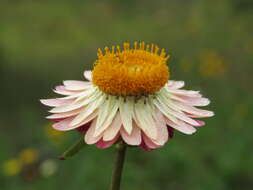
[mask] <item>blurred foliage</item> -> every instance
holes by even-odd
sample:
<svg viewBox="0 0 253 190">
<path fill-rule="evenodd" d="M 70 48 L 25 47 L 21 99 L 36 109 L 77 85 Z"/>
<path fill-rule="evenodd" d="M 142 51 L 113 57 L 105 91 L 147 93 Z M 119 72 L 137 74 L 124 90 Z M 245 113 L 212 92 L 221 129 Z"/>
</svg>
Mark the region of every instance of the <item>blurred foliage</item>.
<svg viewBox="0 0 253 190">
<path fill-rule="evenodd" d="M 191 137 L 178 133 L 164 148 L 150 152 L 132 148 L 128 150 L 127 161 L 123 178 L 123 190 L 141 190 L 173 189 L 184 190 L 247 190 L 253 187 L 252 121 L 253 103 L 252 99 L 253 41 L 253 4 L 251 0 L 145 0 L 106 0 L 74 0 L 70 1 L 46 0 L 1 0 L 0 5 L 0 77 L 1 81 L 0 138 L 0 163 L 1 167 L 0 186 L 1 190 L 87 189 L 107 189 L 111 173 L 113 153 L 113 149 L 99 150 L 93 146 L 89 146 L 76 156 L 66 161 L 59 161 L 55 158 L 81 135 L 73 131 L 62 134 L 53 132 L 48 128 L 48 124 L 44 117 L 47 110 L 37 101 L 41 98 L 52 97 L 51 87 L 66 79 L 83 79 L 82 75 L 83 69 L 90 69 L 96 58 L 97 48 L 134 40 L 155 43 L 166 49 L 172 57 L 169 63 L 172 79 L 186 81 L 186 88 L 200 90 L 213 101 L 208 109 L 215 111 L 216 116 L 207 120 L 207 125 Z M 19 154 L 31 146 L 37 154 L 31 153 L 31 149 L 22 156 L 30 164 L 22 165 Z"/>
</svg>

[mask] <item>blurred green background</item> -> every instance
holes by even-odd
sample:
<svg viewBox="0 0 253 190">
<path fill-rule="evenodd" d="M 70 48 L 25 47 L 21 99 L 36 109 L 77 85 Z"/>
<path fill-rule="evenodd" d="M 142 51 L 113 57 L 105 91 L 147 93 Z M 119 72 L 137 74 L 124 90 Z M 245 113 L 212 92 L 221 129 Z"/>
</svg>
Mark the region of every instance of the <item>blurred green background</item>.
<svg viewBox="0 0 253 190">
<path fill-rule="evenodd" d="M 186 81 L 186 88 L 199 90 L 213 101 L 208 108 L 216 113 L 215 117 L 206 119 L 207 125 L 199 130 L 196 134 L 189 136 L 176 132 L 174 139 L 168 142 L 164 148 L 149 152 L 132 148 L 128 150 L 122 185 L 123 190 L 165 190 L 169 189 L 186 190 L 247 190 L 253 187 L 253 158 L 252 121 L 253 103 L 252 99 L 253 43 L 253 0 L 247 0 L 112 0 L 21 0 L 1 0 L 0 5 L 0 77 L 1 81 L 0 136 L 0 190 L 39 190 L 52 189 L 93 190 L 108 189 L 112 166 L 113 149 L 100 150 L 92 146 L 87 147 L 74 157 L 62 162 L 56 158 L 81 135 L 74 131 L 63 133 L 52 130 L 49 123 L 45 118 L 47 109 L 39 103 L 39 99 L 53 97 L 52 88 L 66 79 L 83 80 L 83 69 L 90 69 L 96 58 L 97 48 L 124 42 L 143 41 L 156 44 L 166 49 L 170 56 L 171 79 Z"/>
</svg>

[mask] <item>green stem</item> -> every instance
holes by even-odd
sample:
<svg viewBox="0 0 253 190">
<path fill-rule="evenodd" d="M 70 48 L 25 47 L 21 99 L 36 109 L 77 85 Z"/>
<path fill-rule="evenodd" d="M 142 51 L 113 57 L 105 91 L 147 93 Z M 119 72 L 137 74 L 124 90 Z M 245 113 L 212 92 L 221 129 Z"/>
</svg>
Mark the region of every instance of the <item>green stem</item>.
<svg viewBox="0 0 253 190">
<path fill-rule="evenodd" d="M 77 153 L 86 145 L 84 141 L 84 139 L 82 136 L 78 141 L 67 149 L 59 158 L 60 160 L 64 160 L 69 157 L 71 157 L 75 155 Z"/>
<path fill-rule="evenodd" d="M 126 151 L 127 145 L 122 142 L 121 142 L 115 146 L 117 150 L 114 165 L 111 182 L 110 190 L 120 190 L 121 179 L 123 167 L 124 162 L 125 158 Z"/>
</svg>

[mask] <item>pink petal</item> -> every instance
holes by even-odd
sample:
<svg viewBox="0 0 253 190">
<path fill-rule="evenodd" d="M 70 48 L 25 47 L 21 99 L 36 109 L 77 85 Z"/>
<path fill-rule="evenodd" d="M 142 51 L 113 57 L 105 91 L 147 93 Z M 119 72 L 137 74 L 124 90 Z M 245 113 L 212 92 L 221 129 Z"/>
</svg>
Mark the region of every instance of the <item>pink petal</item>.
<svg viewBox="0 0 253 190">
<path fill-rule="evenodd" d="M 181 120 L 194 126 L 198 125 L 198 122 L 197 122 L 186 115 L 186 114 L 175 111 L 169 108 L 166 109 L 170 110 L 170 114 L 179 119 L 180 120 Z"/>
<path fill-rule="evenodd" d="M 96 100 L 103 98 L 103 96 L 101 96 L 101 93 L 94 94 L 93 92 L 94 90 L 92 89 L 93 91 L 84 91 L 80 93 L 77 93 L 76 95 L 64 97 L 60 99 L 68 99 L 77 98 L 83 95 L 87 95 L 90 97 L 88 97 L 82 101 L 76 101 L 76 99 L 73 103 L 56 107 L 48 111 L 51 113 L 61 113 L 75 110 L 85 106 Z"/>
<path fill-rule="evenodd" d="M 203 96 L 197 91 L 187 90 L 180 90 L 168 88 L 167 90 L 169 93 L 173 93 L 172 94 L 177 96 L 178 95 L 189 97 L 199 98 Z"/>
<path fill-rule="evenodd" d="M 151 151 L 152 149 L 147 146 L 143 140 L 142 140 L 141 144 L 138 146 L 140 147 L 144 150 L 147 151 Z"/>
<path fill-rule="evenodd" d="M 153 142 L 152 139 L 151 139 L 148 137 L 143 133 L 142 132 L 142 137 L 145 143 L 148 148 L 153 149 L 160 148 L 161 146 L 162 145 L 158 145 Z"/>
<path fill-rule="evenodd" d="M 116 136 L 113 140 L 109 141 L 105 141 L 101 138 L 96 144 L 97 147 L 103 149 L 108 148 L 114 144 L 118 139 L 118 136 Z"/>
<path fill-rule="evenodd" d="M 193 115 L 198 116 L 202 118 L 203 117 L 210 117 L 214 115 L 215 114 L 211 111 L 199 109 L 192 106 L 187 105 L 184 103 L 183 103 L 176 101 L 172 101 L 173 104 L 181 110 L 190 114 L 191 115 Z"/>
<path fill-rule="evenodd" d="M 200 120 L 195 120 L 200 124 L 197 126 L 194 127 L 201 127 L 205 125 L 205 122 Z"/>
<path fill-rule="evenodd" d="M 168 140 L 168 132 L 165 120 L 163 114 L 158 110 L 156 110 L 154 114 L 155 122 L 157 129 L 157 138 L 153 140 L 154 143 L 158 145 L 162 145 L 161 146 L 165 144 Z"/>
<path fill-rule="evenodd" d="M 77 93 L 75 91 L 71 91 L 67 90 L 64 86 L 60 85 L 62 86 L 57 86 L 56 85 L 55 90 L 52 90 L 56 93 L 62 95 L 73 95 Z"/>
<path fill-rule="evenodd" d="M 84 109 L 86 108 L 79 108 L 79 109 L 67 112 L 60 113 L 56 114 L 52 114 L 52 115 L 45 117 L 48 119 L 59 119 L 68 117 L 77 115 L 78 114 Z"/>
<path fill-rule="evenodd" d="M 68 127 L 70 123 L 73 119 L 73 117 L 69 117 L 71 118 L 67 118 L 61 121 L 54 124 L 53 125 L 52 127 L 57 130 L 62 131 L 66 131 L 66 130 Z"/>
<path fill-rule="evenodd" d="M 175 123 L 168 119 L 169 118 L 164 117 L 166 122 L 166 124 L 175 129 L 183 133 L 188 134 L 192 134 L 197 131 L 196 130 L 196 129 L 190 125 L 186 124 L 185 122 L 179 121 L 178 120 L 178 124 Z"/>
<path fill-rule="evenodd" d="M 41 99 L 40 102 L 45 105 L 52 107 L 55 107 L 71 103 L 75 100 L 69 99 L 70 100 L 55 99 Z"/>
<path fill-rule="evenodd" d="M 58 107 L 52 108 L 54 109 L 49 110 L 50 113 L 58 113 L 56 114 L 63 113 L 72 111 L 82 108 L 84 108 L 83 102 L 79 101 L 81 102 L 74 102 L 70 104 L 63 105 Z"/>
<path fill-rule="evenodd" d="M 206 110 L 202 110 L 206 112 L 204 113 L 197 113 L 199 114 L 195 113 L 187 113 L 188 116 L 192 118 L 203 118 L 210 117 L 214 116 L 214 112 Z"/>
<path fill-rule="evenodd" d="M 90 122 L 88 123 L 87 123 L 81 126 L 76 129 L 77 131 L 83 134 L 85 134 L 91 125 L 91 122 Z"/>
<path fill-rule="evenodd" d="M 64 123 L 65 120 L 64 120 L 60 122 L 53 125 L 54 128 L 61 131 L 67 131 L 78 128 L 79 127 L 89 122 L 94 119 L 97 115 L 97 111 L 96 111 L 91 114 L 85 119 L 83 121 L 77 125 L 72 126 L 70 125 L 74 118 L 75 117 L 71 117 L 67 119 L 65 119 L 69 122 L 66 122 Z M 68 121 L 70 120 L 70 122 Z"/>
<path fill-rule="evenodd" d="M 104 131 L 103 140 L 105 141 L 109 141 L 115 138 L 115 137 L 118 133 L 122 125 L 122 123 L 121 118 L 119 113 L 117 113 L 110 126 Z"/>
<path fill-rule="evenodd" d="M 98 136 L 95 137 L 94 135 L 96 124 L 97 119 L 93 120 L 93 121 L 90 127 L 86 133 L 85 138 L 85 142 L 88 144 L 94 144 L 96 143 L 102 138 L 103 134 L 103 133 Z"/>
<path fill-rule="evenodd" d="M 131 134 L 129 135 L 122 126 L 122 129 L 121 127 L 120 133 L 122 138 L 127 144 L 132 145 L 140 145 L 141 141 L 141 132 L 137 125 L 134 123 L 136 122 L 134 122 Z"/>
<path fill-rule="evenodd" d="M 63 120 L 67 119 L 67 117 L 65 118 L 61 118 L 53 119 L 49 119 L 50 121 L 57 122 L 63 121 Z"/>
<path fill-rule="evenodd" d="M 186 105 L 195 106 L 205 106 L 209 105 L 210 102 L 209 99 L 205 98 L 201 98 L 187 97 L 180 95 L 179 95 L 176 97 L 180 99 L 176 99 L 179 100 L 181 102 L 188 104 Z"/>
</svg>

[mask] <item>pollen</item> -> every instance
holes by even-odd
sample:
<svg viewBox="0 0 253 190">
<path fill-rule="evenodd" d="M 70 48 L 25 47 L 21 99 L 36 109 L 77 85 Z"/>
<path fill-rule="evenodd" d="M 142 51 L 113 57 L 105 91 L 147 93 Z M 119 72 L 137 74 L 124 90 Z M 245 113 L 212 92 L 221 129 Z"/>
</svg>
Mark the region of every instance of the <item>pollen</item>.
<svg viewBox="0 0 253 190">
<path fill-rule="evenodd" d="M 153 44 L 150 45 L 143 42 L 135 42 L 132 48 L 129 43 L 124 43 L 122 48 L 119 46 L 112 46 L 111 48 L 105 47 L 104 50 L 98 49 L 97 55 L 98 57 L 94 64 L 94 68 L 92 72 L 92 81 L 94 85 L 98 86 L 100 90 L 108 94 L 120 96 L 143 96 L 155 93 L 157 91 L 163 87 L 167 82 L 169 78 L 169 69 L 166 63 L 169 57 L 166 54 L 164 49 L 161 49 L 157 46 Z"/>
</svg>

